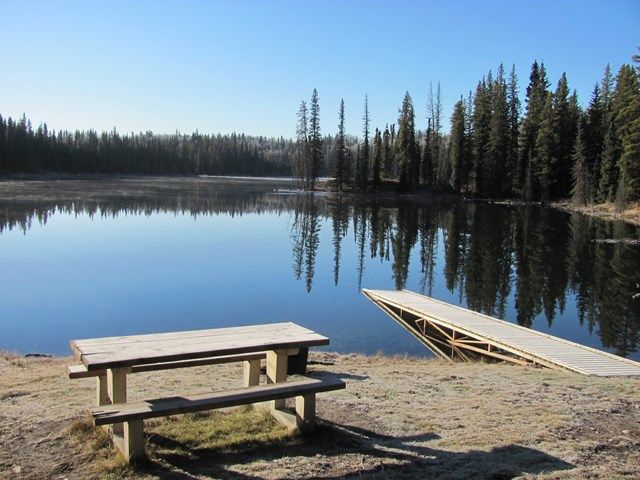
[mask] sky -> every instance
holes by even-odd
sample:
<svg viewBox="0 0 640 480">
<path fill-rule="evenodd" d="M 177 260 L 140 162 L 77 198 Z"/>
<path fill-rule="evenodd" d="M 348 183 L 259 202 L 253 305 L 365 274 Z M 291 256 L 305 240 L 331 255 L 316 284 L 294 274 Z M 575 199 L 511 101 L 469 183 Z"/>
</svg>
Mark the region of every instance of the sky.
<svg viewBox="0 0 640 480">
<path fill-rule="evenodd" d="M 302 99 L 308 100 L 314 88 L 319 91 L 322 133 L 336 132 L 339 101 L 345 99 L 347 133 L 361 135 L 364 98 L 368 94 L 373 128 L 397 122 L 398 108 L 407 90 L 414 100 L 417 128 L 425 129 L 428 85 L 441 83 L 446 132 L 453 105 L 461 95 L 466 95 L 490 69 L 515 63 L 522 93 L 526 87 L 531 63 L 536 59 L 544 61 L 553 88 L 564 70 L 583 104 L 587 104 L 595 83 L 599 81 L 608 62 L 615 71 L 635 53 L 640 42 L 640 0 L 468 1 L 349 0 L 107 1 L 56 1 L 0 0 L 0 115 L 17 117 L 25 113 L 35 125 L 45 121 L 53 129 L 81 129 L 170 132 L 230 133 L 234 131 L 254 135 L 293 137 L 297 110 Z"/>
</svg>

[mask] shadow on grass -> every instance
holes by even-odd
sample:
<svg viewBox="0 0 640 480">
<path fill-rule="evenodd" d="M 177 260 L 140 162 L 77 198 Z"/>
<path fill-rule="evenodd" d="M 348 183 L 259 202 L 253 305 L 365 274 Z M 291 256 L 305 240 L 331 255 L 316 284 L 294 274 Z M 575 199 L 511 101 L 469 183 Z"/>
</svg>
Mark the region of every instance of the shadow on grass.
<svg viewBox="0 0 640 480">
<path fill-rule="evenodd" d="M 355 477 L 362 478 L 393 478 L 416 479 L 434 478 L 453 479 L 480 478 L 499 480 L 513 478 L 520 475 L 545 473 L 574 468 L 571 464 L 538 450 L 518 445 L 511 445 L 495 448 L 490 451 L 451 452 L 429 448 L 425 444 L 440 437 L 433 433 L 410 436 L 387 436 L 366 429 L 320 421 L 314 432 L 272 442 L 244 442 L 223 448 L 201 448 L 176 441 L 161 435 L 154 435 L 149 438 L 151 457 L 145 464 L 139 466 L 141 473 L 152 473 L 163 478 L 181 480 L 206 477 L 227 479 L 256 480 L 265 478 L 258 470 L 268 471 L 268 478 L 318 478 L 331 479 Z M 241 474 L 233 466 L 246 465 L 257 461 L 256 473 Z M 282 474 L 276 474 L 279 459 L 283 461 Z"/>
</svg>

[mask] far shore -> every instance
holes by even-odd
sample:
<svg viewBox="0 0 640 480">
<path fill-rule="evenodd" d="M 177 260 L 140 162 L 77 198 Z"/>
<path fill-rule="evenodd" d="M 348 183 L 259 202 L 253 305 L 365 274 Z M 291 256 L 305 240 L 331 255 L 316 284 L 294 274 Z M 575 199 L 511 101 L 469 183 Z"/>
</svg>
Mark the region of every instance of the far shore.
<svg viewBox="0 0 640 480">
<path fill-rule="evenodd" d="M 75 174 L 49 172 L 37 173 L 0 175 L 0 194 L 2 194 L 2 184 L 26 181 L 49 181 L 81 180 L 94 181 L 102 179 L 145 180 L 145 181 L 170 179 L 187 180 L 191 179 L 236 182 L 240 184 L 247 183 L 251 184 L 264 182 L 288 184 L 286 188 L 293 183 L 292 177 L 248 177 L 242 176 L 194 175 L 174 176 L 109 174 L 105 173 Z M 386 199 L 401 198 L 406 200 L 425 201 L 443 200 L 441 201 L 459 200 L 510 205 L 540 205 L 539 202 L 526 202 L 513 198 L 492 199 L 475 197 L 470 195 L 436 192 L 425 188 L 421 188 L 414 192 L 398 192 L 397 182 L 385 182 L 378 186 L 372 186 L 364 190 L 347 190 L 339 194 L 357 198 Z M 577 212 L 606 220 L 626 222 L 640 226 L 640 203 L 636 202 L 631 204 L 620 210 L 612 203 L 607 203 L 588 205 L 578 205 L 567 199 L 552 200 L 548 205 L 555 208 L 570 212 Z M 316 185 L 315 192 L 333 195 L 338 195 L 329 185 L 330 178 L 320 178 Z M 5 200 L 10 198 L 12 192 L 3 192 L 9 195 Z"/>
<path fill-rule="evenodd" d="M 94 379 L 68 380 L 65 367 L 74 361 L 68 357 L 39 358 L 0 353 L 0 478 L 23 479 L 172 478 L 305 479 L 354 477 L 371 479 L 478 478 L 498 479 L 525 478 L 560 479 L 607 478 L 640 478 L 640 378 L 595 378 L 538 368 L 483 363 L 451 364 L 434 359 L 311 352 L 309 369 L 335 372 L 347 383 L 347 390 L 318 395 L 319 427 L 313 435 L 290 435 L 256 412 L 240 410 L 187 415 L 146 422 L 148 461 L 134 468 L 126 466 L 101 430 L 93 427 L 86 412 L 96 399 Z M 130 375 L 129 396 L 131 400 L 209 391 L 241 384 L 241 365 L 231 364 Z"/>
</svg>

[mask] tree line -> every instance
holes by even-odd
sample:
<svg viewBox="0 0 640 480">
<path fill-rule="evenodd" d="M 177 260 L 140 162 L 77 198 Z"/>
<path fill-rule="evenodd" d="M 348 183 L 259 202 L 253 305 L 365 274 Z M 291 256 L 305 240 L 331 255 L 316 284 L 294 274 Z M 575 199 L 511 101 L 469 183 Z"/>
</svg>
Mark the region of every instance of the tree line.
<svg viewBox="0 0 640 480">
<path fill-rule="evenodd" d="M 254 137 L 235 133 L 228 135 L 202 134 L 195 132 L 190 135 L 180 134 L 154 134 L 150 132 L 134 134 L 122 134 L 115 130 L 99 133 L 94 130 L 50 131 L 45 123 L 33 128 L 30 120 L 24 114 L 20 119 L 4 118 L 0 115 L 0 173 L 62 172 L 67 173 L 109 173 L 132 174 L 183 175 L 201 174 L 218 175 L 290 175 L 292 159 L 295 153 L 294 145 L 289 139 L 279 138 Z"/>
<path fill-rule="evenodd" d="M 427 124 L 423 132 L 416 128 L 414 103 L 408 92 L 404 95 L 397 122 L 374 131 L 372 142 L 368 98 L 365 96 L 362 137 L 350 145 L 344 130 L 345 104 L 340 101 L 337 136 L 326 139 L 330 141 L 328 169 L 332 174 L 334 188 L 339 191 L 374 187 L 385 181 L 396 181 L 402 190 L 414 190 L 421 187 L 491 198 L 513 197 L 528 201 L 546 202 L 550 199 L 569 197 L 579 204 L 617 201 L 623 203 L 640 200 L 640 55 L 634 55 L 635 68 L 630 64 L 623 64 L 615 76 L 607 65 L 602 80 L 595 85 L 588 107 L 580 107 L 576 90 L 571 90 L 566 74 L 562 74 L 553 91 L 543 62 L 534 61 L 531 67 L 523 109 L 518 93 L 518 76 L 513 65 L 508 75 L 502 63 L 494 75 L 491 70 L 479 81 L 474 91 L 457 101 L 453 108 L 449 135 L 442 133 L 442 106 L 440 85 L 428 87 Z M 311 118 L 307 119 L 306 103 L 302 102 L 299 110 L 294 174 L 305 188 L 312 188 L 320 159 L 318 93 L 314 90 L 311 103 Z"/>
</svg>

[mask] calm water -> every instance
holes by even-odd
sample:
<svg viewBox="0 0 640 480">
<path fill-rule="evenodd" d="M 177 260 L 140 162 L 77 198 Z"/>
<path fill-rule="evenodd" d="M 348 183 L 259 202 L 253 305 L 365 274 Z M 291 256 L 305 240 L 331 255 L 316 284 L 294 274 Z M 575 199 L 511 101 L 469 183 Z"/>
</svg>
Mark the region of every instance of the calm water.
<svg viewBox="0 0 640 480">
<path fill-rule="evenodd" d="M 608 242 L 604 239 L 640 239 L 640 229 L 622 223 L 608 222 L 555 210 L 455 201 L 338 198 L 286 193 L 287 182 L 202 179 L 113 179 L 100 181 L 0 182 L 0 349 L 67 355 L 69 339 L 76 338 L 154 332 L 285 321 L 293 321 L 331 337 L 330 349 L 344 352 L 430 354 L 426 349 L 360 294 L 360 288 L 406 288 L 564 338 L 640 360 L 640 299 L 632 300 L 640 282 L 640 245 Z"/>
</svg>

